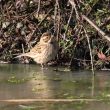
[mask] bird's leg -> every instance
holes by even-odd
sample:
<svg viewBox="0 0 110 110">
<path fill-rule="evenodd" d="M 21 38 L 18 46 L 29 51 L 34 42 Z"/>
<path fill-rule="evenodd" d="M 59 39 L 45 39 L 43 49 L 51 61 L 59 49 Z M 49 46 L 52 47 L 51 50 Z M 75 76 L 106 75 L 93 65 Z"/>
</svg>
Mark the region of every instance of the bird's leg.
<svg viewBox="0 0 110 110">
<path fill-rule="evenodd" d="M 41 68 L 44 69 L 44 66 L 41 62 Z"/>
<path fill-rule="evenodd" d="M 41 68 L 42 70 L 47 69 L 45 64 L 41 64 Z"/>
</svg>

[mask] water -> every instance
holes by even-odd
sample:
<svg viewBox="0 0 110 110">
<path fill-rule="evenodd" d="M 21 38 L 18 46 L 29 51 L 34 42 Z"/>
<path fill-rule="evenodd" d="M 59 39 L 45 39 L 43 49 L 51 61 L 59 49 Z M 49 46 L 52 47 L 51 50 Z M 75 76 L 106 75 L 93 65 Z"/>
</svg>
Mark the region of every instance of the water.
<svg viewBox="0 0 110 110">
<path fill-rule="evenodd" d="M 91 72 L 92 71 L 76 71 L 72 72 L 67 70 L 67 68 L 63 67 L 59 67 L 57 72 L 54 67 L 49 67 L 46 69 L 42 70 L 39 66 L 35 65 L 31 65 L 5 64 L 1 64 L 0 67 L 0 110 L 110 110 L 110 104 L 109 106 L 110 100 L 110 75 L 109 71 L 100 71 L 96 72 L 96 74 L 94 78 Z"/>
</svg>

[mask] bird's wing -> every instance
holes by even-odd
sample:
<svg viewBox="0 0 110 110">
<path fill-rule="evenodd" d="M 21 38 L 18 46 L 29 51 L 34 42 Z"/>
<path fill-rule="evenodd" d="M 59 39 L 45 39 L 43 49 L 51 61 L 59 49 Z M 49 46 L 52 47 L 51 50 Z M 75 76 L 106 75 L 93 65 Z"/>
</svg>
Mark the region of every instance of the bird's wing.
<svg viewBox="0 0 110 110">
<path fill-rule="evenodd" d="M 34 53 L 38 53 L 38 54 L 42 53 L 42 52 L 46 47 L 46 45 L 45 44 L 41 44 L 40 42 L 36 44 L 30 51 L 31 54 L 31 52 Z"/>
<path fill-rule="evenodd" d="M 45 44 L 43 44 L 39 42 L 29 51 L 31 52 L 25 53 L 24 53 L 14 58 L 18 58 L 23 56 L 27 56 L 33 58 L 36 56 L 41 55 L 43 51 L 44 52 L 45 52 L 47 47 L 47 45 Z"/>
</svg>

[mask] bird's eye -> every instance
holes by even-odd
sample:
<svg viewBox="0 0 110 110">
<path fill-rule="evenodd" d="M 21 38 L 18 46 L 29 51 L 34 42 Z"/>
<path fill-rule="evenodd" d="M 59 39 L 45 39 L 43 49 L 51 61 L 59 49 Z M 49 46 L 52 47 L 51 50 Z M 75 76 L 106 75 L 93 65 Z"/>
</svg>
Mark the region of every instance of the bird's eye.
<svg viewBox="0 0 110 110">
<path fill-rule="evenodd" d="M 45 36 L 43 39 L 44 42 L 49 42 L 47 41 L 51 38 L 49 36 Z"/>
</svg>

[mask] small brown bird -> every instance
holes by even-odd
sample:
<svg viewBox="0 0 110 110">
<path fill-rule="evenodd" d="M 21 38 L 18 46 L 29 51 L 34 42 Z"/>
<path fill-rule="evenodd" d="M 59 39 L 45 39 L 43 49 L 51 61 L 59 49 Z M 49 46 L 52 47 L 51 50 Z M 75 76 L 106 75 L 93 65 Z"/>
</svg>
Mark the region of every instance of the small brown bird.
<svg viewBox="0 0 110 110">
<path fill-rule="evenodd" d="M 47 32 L 45 33 L 41 36 L 40 41 L 29 51 L 31 52 L 20 54 L 22 55 L 16 56 L 19 57 L 26 56 L 30 57 L 36 62 L 39 64 L 41 64 L 42 68 L 43 66 L 43 65 L 52 60 L 55 59 L 56 56 L 58 51 L 58 43 L 55 37 L 49 33 Z"/>
</svg>

